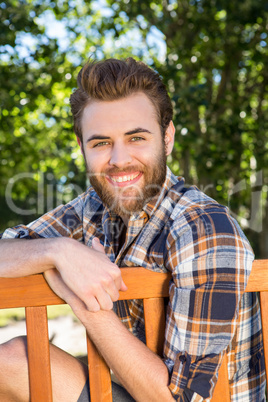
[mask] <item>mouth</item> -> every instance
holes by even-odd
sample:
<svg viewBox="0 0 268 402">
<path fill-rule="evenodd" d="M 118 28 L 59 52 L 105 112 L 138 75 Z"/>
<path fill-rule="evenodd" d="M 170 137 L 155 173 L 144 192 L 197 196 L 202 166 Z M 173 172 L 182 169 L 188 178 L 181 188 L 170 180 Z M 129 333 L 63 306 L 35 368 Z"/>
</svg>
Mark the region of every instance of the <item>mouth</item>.
<svg viewBox="0 0 268 402">
<path fill-rule="evenodd" d="M 124 172 L 121 173 L 121 174 L 106 176 L 107 179 L 112 185 L 122 187 L 132 185 L 136 183 L 140 178 L 142 176 L 142 172 L 136 172 L 129 174 L 124 174 Z"/>
</svg>

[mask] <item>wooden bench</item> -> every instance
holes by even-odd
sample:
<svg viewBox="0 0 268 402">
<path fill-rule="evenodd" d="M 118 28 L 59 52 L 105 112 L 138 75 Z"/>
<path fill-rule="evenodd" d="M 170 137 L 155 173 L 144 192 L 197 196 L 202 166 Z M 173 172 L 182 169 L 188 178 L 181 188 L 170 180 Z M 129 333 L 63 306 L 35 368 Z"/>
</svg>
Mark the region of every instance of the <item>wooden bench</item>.
<svg viewBox="0 0 268 402">
<path fill-rule="evenodd" d="M 32 402 L 52 402 L 52 392 L 49 349 L 47 315 L 46 306 L 66 303 L 61 299 L 49 288 L 42 275 L 34 275 L 29 277 L 17 278 L 0 278 L 0 308 L 25 307 L 26 313 L 27 340 L 28 348 L 30 393 Z M 161 355 L 163 346 L 165 322 L 164 297 L 168 297 L 168 286 L 171 274 L 154 273 L 143 268 L 122 268 L 123 279 L 129 290 L 120 293 L 120 300 L 133 299 L 144 299 L 145 329 L 147 346 L 155 352 Z M 91 402 L 112 402 L 110 371 L 102 358 L 98 353 L 91 341 L 87 338 Z M 266 372 L 267 374 L 268 350 L 268 325 L 267 321 L 268 311 L 268 260 L 258 260 L 254 262 L 246 292 L 260 292 L 261 310 L 262 318 Z M 225 358 L 220 369 L 219 377 L 212 400 L 214 402 L 230 401 L 227 365 L 227 359 Z"/>
</svg>

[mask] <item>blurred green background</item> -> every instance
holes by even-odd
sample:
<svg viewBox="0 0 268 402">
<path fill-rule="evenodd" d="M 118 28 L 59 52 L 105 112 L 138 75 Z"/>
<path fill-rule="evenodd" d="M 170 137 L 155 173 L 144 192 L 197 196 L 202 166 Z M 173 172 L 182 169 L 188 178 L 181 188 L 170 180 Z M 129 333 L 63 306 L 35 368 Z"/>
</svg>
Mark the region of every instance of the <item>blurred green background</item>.
<svg viewBox="0 0 268 402">
<path fill-rule="evenodd" d="M 221 203 L 228 205 L 233 216 L 237 218 L 252 244 L 257 257 L 268 258 L 268 120 L 267 116 L 268 106 L 268 4 L 266 0 L 240 0 L 140 1 L 30 0 L 0 0 L 0 62 L 1 66 L 0 105 L 0 232 L 10 225 L 29 222 L 60 203 L 68 201 L 87 187 L 85 169 L 73 132 L 68 98 L 76 84 L 76 76 L 81 66 L 91 54 L 96 58 L 133 56 L 146 62 L 162 75 L 174 104 L 175 113 L 176 141 L 173 153 L 167 162 L 175 174 L 184 176 L 187 185 L 194 184 Z"/>
</svg>

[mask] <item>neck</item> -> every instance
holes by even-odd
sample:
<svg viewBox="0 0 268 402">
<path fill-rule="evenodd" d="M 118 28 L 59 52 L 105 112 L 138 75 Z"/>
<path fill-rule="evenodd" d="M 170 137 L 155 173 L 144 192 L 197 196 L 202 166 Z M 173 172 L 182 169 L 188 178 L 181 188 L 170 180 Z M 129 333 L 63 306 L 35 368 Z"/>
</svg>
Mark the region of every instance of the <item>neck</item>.
<svg viewBox="0 0 268 402">
<path fill-rule="evenodd" d="M 124 223 L 126 227 L 128 226 L 128 222 L 130 217 L 130 215 L 120 215 L 120 216 Z"/>
</svg>

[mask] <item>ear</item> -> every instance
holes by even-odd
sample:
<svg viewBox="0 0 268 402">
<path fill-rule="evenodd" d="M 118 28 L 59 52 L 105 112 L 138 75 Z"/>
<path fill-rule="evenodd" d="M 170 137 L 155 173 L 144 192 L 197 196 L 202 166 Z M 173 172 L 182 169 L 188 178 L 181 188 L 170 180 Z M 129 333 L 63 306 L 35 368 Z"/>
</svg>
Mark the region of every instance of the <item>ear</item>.
<svg viewBox="0 0 268 402">
<path fill-rule="evenodd" d="M 168 156 L 172 151 L 174 143 L 175 129 L 173 122 L 174 121 L 170 121 L 170 122 L 166 130 L 165 137 L 165 147 L 166 155 Z"/>
<path fill-rule="evenodd" d="M 81 140 L 78 136 L 76 136 L 77 142 L 80 148 L 82 155 L 84 155 L 83 144 Z"/>
</svg>

